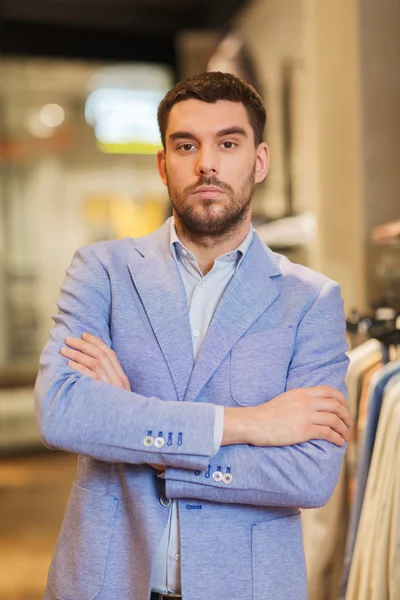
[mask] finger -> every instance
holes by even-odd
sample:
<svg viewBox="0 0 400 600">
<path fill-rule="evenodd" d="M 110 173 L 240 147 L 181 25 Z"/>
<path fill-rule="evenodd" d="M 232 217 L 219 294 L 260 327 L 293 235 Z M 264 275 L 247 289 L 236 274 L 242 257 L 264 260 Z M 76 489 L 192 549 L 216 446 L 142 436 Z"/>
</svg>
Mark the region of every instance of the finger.
<svg viewBox="0 0 400 600">
<path fill-rule="evenodd" d="M 73 350 L 75 349 L 63 347 L 60 351 L 62 355 L 84 366 L 85 366 L 94 371 L 97 371 L 98 364 L 97 360 L 78 350 Z"/>
<path fill-rule="evenodd" d="M 122 368 L 118 358 L 115 352 L 101 340 L 97 337 L 90 333 L 84 332 L 82 335 L 82 339 L 92 344 L 101 351 L 106 354 L 116 370 L 120 378 L 124 381 L 124 385 L 128 385 L 130 390 L 129 382 Z"/>
<path fill-rule="evenodd" d="M 70 359 L 67 363 L 69 367 L 85 376 L 88 376 L 97 381 L 101 380 L 101 378 L 99 374 L 80 364 Z"/>
<path fill-rule="evenodd" d="M 347 407 L 348 403 L 346 398 L 343 393 L 336 389 L 328 386 L 316 386 L 311 388 L 308 388 L 309 396 L 315 398 L 333 398 L 339 401 L 342 405 Z"/>
<path fill-rule="evenodd" d="M 94 359 L 79 351 L 68 348 L 63 348 L 60 350 L 60 354 L 78 364 L 87 368 L 91 371 L 97 373 L 101 379 L 105 381 L 110 382 L 110 378 L 106 370 L 98 360 Z"/>
<path fill-rule="evenodd" d="M 65 341 L 68 346 L 75 349 L 80 351 L 93 358 L 99 358 L 101 354 L 97 345 L 79 338 L 73 337 L 67 337 Z"/>
<path fill-rule="evenodd" d="M 89 342 L 84 342 L 78 338 L 66 338 L 71 346 L 75 346 L 80 348 L 80 350 L 75 350 L 71 348 L 62 348 L 61 354 L 89 368 L 93 371 L 98 372 L 103 380 L 109 383 L 127 391 L 131 391 L 129 381 L 121 369 L 119 374 L 116 370 L 110 359 L 102 349 L 96 347 Z"/>
<path fill-rule="evenodd" d="M 332 387 L 325 385 L 318 386 L 314 386 L 306 389 L 311 397 L 316 397 L 335 398 L 343 402 L 347 402 L 345 397 L 343 393 L 336 389 Z"/>
<path fill-rule="evenodd" d="M 109 346 L 98 337 L 94 335 L 87 332 L 84 332 L 81 337 L 101 349 L 105 351 L 106 351 L 110 350 L 110 346 Z"/>
<path fill-rule="evenodd" d="M 334 444 L 337 446 L 343 447 L 346 443 L 342 436 L 335 431 L 329 427 L 321 426 L 316 426 L 313 432 L 313 439 L 325 440 Z"/>
<path fill-rule="evenodd" d="M 346 441 L 348 441 L 350 434 L 349 429 L 339 417 L 331 413 L 318 412 L 316 414 L 316 418 L 314 422 L 315 425 L 329 427 L 337 433 Z"/>
<path fill-rule="evenodd" d="M 315 399 L 312 404 L 312 409 L 318 412 L 328 412 L 338 416 L 345 424 L 350 429 L 352 421 L 348 408 L 343 406 L 339 401 L 330 399 Z"/>
<path fill-rule="evenodd" d="M 67 337 L 66 342 L 68 345 L 82 353 L 96 360 L 106 372 L 109 379 L 112 383 L 121 387 L 121 373 L 117 373 L 111 358 L 110 352 L 112 352 L 106 345 L 101 342 L 102 346 L 101 347 L 96 343 L 91 340 L 87 341 L 74 337 Z M 91 336 L 94 340 L 99 341 L 95 336 Z M 86 366 L 90 366 L 85 363 Z"/>
</svg>

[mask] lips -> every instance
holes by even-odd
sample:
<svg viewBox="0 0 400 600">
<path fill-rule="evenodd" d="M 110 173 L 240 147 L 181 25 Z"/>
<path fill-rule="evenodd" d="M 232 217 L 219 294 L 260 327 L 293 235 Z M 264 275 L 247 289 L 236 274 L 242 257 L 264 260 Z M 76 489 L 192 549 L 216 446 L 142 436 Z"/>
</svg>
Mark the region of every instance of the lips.
<svg viewBox="0 0 400 600">
<path fill-rule="evenodd" d="M 202 186 L 195 189 L 193 193 L 195 195 L 202 200 L 219 200 L 224 191 L 219 188 L 214 186 Z"/>
<path fill-rule="evenodd" d="M 211 186 L 202 186 L 198 188 L 192 193 L 216 193 L 222 193 L 222 190 L 219 188 Z"/>
</svg>

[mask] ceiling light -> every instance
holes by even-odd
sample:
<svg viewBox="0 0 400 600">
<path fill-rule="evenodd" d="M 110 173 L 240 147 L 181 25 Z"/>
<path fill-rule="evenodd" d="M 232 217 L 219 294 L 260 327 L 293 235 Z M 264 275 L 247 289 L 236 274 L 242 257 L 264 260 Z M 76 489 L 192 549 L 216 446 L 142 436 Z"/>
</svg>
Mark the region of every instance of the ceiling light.
<svg viewBox="0 0 400 600">
<path fill-rule="evenodd" d="M 172 84 L 172 78 L 168 69 L 161 66 L 137 64 L 136 65 L 109 67 L 100 71 L 91 81 L 90 90 L 85 107 L 85 114 L 86 122 L 93 127 L 98 146 L 103 152 L 116 153 L 155 154 L 161 145 L 160 135 L 157 122 L 157 109 L 160 102 Z"/>
<path fill-rule="evenodd" d="M 40 114 L 40 118 L 42 122 L 46 127 L 53 128 L 57 127 L 63 123 L 65 117 L 65 113 L 63 108 L 57 104 L 47 104 L 41 109 Z"/>
</svg>

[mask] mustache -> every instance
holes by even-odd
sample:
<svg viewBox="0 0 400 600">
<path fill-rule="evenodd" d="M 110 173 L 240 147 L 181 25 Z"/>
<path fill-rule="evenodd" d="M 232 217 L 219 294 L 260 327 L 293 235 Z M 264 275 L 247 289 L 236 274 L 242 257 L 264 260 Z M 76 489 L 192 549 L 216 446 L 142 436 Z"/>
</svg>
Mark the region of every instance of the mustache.
<svg viewBox="0 0 400 600">
<path fill-rule="evenodd" d="M 206 177 L 202 176 L 204 177 L 200 177 L 196 183 L 185 187 L 184 191 L 185 195 L 195 192 L 198 187 L 203 186 L 211 186 L 218 187 L 221 191 L 229 193 L 233 193 L 233 189 L 227 184 L 219 180 L 216 176 Z"/>
</svg>

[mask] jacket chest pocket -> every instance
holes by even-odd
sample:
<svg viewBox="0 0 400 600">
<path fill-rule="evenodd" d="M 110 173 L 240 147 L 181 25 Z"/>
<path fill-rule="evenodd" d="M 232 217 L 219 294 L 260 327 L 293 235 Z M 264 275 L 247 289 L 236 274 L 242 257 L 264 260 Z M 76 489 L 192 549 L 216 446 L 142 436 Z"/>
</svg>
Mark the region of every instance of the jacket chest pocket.
<svg viewBox="0 0 400 600">
<path fill-rule="evenodd" d="M 236 344 L 231 353 L 230 370 L 230 378 L 231 394 L 235 402 L 240 405 L 255 405 L 263 403 L 269 400 L 285 391 L 288 368 L 294 351 L 295 331 L 294 326 L 284 328 L 278 328 L 245 336 Z"/>
</svg>

